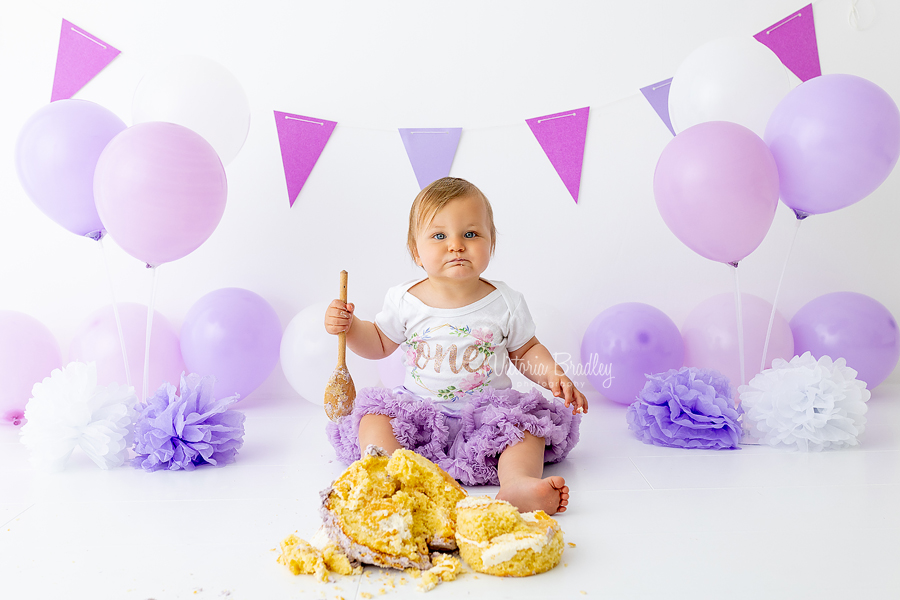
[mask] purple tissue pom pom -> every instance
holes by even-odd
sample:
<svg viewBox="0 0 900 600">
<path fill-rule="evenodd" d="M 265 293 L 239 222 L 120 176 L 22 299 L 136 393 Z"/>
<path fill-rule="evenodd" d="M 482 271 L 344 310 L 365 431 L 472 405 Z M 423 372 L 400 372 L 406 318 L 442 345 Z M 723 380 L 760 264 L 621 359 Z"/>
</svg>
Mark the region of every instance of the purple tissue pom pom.
<svg viewBox="0 0 900 600">
<path fill-rule="evenodd" d="M 741 426 L 738 420 L 741 412 L 733 406 L 733 395 L 728 379 L 715 371 L 690 367 L 684 367 L 678 370 L 672 369 L 665 373 L 648 376 L 648 380 L 635 402 L 628 407 L 626 417 L 629 427 L 644 443 L 669 447 L 711 449 L 738 449 L 742 434 Z"/>
<path fill-rule="evenodd" d="M 220 466 L 233 462 L 237 452 L 243 444 L 244 414 L 227 408 L 240 398 L 236 395 L 216 401 L 213 395 L 214 378 L 209 376 L 204 377 L 194 374 L 186 375 L 182 374 L 179 393 L 170 383 L 163 383 L 153 396 L 137 407 L 139 413 L 135 425 L 135 443 L 134 450 L 137 455 L 132 462 L 133 466 L 149 471 L 164 469 L 173 470 L 193 470 L 196 466 L 206 463 Z"/>
</svg>

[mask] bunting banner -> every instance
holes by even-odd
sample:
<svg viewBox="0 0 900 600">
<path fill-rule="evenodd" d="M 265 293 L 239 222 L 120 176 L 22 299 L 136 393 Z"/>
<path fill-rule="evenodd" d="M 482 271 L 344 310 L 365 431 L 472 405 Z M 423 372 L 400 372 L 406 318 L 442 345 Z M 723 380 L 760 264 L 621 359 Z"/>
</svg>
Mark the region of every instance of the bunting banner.
<svg viewBox="0 0 900 600">
<path fill-rule="evenodd" d="M 673 77 L 645 87 L 640 90 L 655 111 L 674 137 L 675 133 L 669 116 L 668 101 L 670 87 Z"/>
<path fill-rule="evenodd" d="M 578 199 L 589 111 L 589 107 L 530 119 L 526 122 L 576 203 Z"/>
<path fill-rule="evenodd" d="M 72 97 L 99 73 L 121 52 L 63 18 L 59 42 L 56 66 L 51 95 L 51 102 Z"/>
<path fill-rule="evenodd" d="M 810 4 L 755 35 L 755 39 L 772 50 L 779 58 L 802 82 L 821 75 L 812 4 Z"/>
<path fill-rule="evenodd" d="M 438 179 L 448 176 L 452 165 L 461 135 L 462 128 L 427 128 L 421 129 L 400 128 L 399 132 L 418 183 L 420 189 Z"/>
<path fill-rule="evenodd" d="M 287 113 L 274 111 L 290 205 L 292 207 L 335 128 L 336 122 Z"/>
</svg>

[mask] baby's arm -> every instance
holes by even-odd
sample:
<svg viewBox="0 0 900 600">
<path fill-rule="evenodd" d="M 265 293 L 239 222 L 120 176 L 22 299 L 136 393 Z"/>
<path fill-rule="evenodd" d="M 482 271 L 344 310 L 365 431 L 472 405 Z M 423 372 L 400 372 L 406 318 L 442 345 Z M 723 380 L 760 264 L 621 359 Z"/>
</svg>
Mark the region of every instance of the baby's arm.
<svg viewBox="0 0 900 600">
<path fill-rule="evenodd" d="M 541 386 L 551 390 L 554 396 L 563 398 L 566 407 L 573 406 L 573 415 L 580 411 L 587 413 L 588 405 L 586 398 L 575 386 L 573 382 L 565 375 L 563 370 L 553 359 L 548 349 L 539 342 L 535 336 L 524 345 L 518 349 L 509 353 L 512 362 L 516 368 L 532 381 Z"/>
<path fill-rule="evenodd" d="M 326 310 L 325 319 L 325 328 L 328 333 L 335 335 L 345 332 L 348 347 L 356 354 L 368 359 L 381 359 L 393 353 L 399 345 L 386 337 L 374 323 L 356 318 L 353 314 L 355 307 L 352 303 L 345 303 L 335 298 Z"/>
</svg>

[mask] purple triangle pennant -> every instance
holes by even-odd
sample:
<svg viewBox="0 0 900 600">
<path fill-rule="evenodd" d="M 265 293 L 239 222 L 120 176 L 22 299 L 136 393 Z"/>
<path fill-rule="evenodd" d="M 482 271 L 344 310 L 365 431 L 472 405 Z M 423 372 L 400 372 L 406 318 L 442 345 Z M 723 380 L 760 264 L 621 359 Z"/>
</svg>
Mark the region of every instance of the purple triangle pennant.
<svg viewBox="0 0 900 600">
<path fill-rule="evenodd" d="M 753 36 L 755 39 L 772 50 L 779 58 L 785 66 L 791 70 L 802 82 L 821 75 L 812 4 L 810 4 Z"/>
<path fill-rule="evenodd" d="M 462 128 L 400 128 L 399 132 L 418 183 L 421 189 L 436 180 L 448 176 L 452 165 L 461 135 Z"/>
<path fill-rule="evenodd" d="M 290 205 L 293 205 L 329 139 L 337 123 L 330 121 L 282 112 L 274 111 Z"/>
<path fill-rule="evenodd" d="M 671 85 L 673 78 L 667 79 L 645 87 L 640 90 L 655 111 L 674 137 L 675 132 L 670 120 L 668 106 L 668 98 Z"/>
<path fill-rule="evenodd" d="M 589 107 L 525 120 L 576 203 L 578 199 L 589 111 Z"/>
<path fill-rule="evenodd" d="M 51 96 L 51 102 L 58 100 L 71 98 L 111 62 L 121 52 L 63 18 L 58 50 L 57 59 Z"/>
</svg>

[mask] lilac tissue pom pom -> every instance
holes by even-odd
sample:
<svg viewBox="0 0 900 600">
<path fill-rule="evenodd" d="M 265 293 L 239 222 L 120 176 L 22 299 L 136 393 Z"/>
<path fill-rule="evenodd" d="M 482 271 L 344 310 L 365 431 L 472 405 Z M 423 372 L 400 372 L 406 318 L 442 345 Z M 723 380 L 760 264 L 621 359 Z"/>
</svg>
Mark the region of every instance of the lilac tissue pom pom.
<svg viewBox="0 0 900 600">
<path fill-rule="evenodd" d="M 738 449 L 742 434 L 739 418 L 739 410 L 735 408 L 732 399 L 733 395 L 727 378 L 715 371 L 690 367 L 684 367 L 678 370 L 672 369 L 665 373 L 648 376 L 648 380 L 635 402 L 628 407 L 626 417 L 629 427 L 644 443 L 669 447 L 711 449 Z"/>
<path fill-rule="evenodd" d="M 220 466 L 233 462 L 243 442 L 244 426 L 244 414 L 227 408 L 239 399 L 237 395 L 218 400 L 213 397 L 214 377 L 182 374 L 179 392 L 169 383 L 162 384 L 154 395 L 138 406 L 138 415 L 135 425 L 135 457 L 132 464 L 147 471 L 166 470 L 193 470 L 196 466 L 206 463 Z"/>
</svg>

